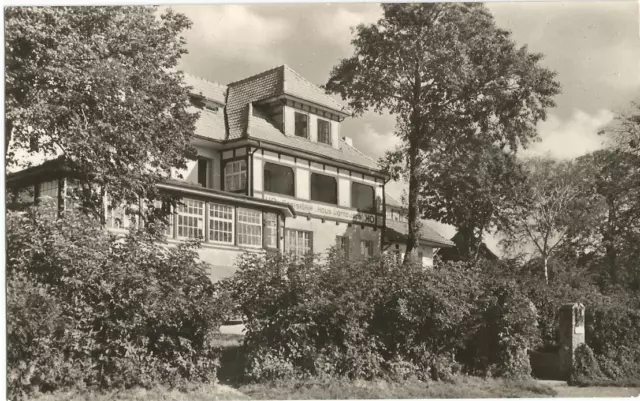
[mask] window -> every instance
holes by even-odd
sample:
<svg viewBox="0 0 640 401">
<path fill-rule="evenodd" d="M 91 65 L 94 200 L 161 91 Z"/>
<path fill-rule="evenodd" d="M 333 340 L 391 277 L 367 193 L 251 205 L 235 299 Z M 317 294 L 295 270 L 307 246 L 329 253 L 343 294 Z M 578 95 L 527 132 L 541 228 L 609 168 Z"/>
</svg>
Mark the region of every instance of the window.
<svg viewBox="0 0 640 401">
<path fill-rule="evenodd" d="M 337 236 L 336 239 L 336 243 L 337 251 L 341 253 L 344 257 L 348 258 L 349 256 L 349 238 L 345 236 Z"/>
<path fill-rule="evenodd" d="M 311 191 L 310 195 L 312 200 L 317 201 L 334 204 L 337 204 L 337 183 L 334 177 L 319 174 L 315 173 L 311 173 L 310 177 Z"/>
<path fill-rule="evenodd" d="M 307 114 L 295 112 L 295 136 L 303 137 L 308 139 L 308 120 L 309 118 Z"/>
<path fill-rule="evenodd" d="M 287 229 L 285 237 L 285 248 L 287 252 L 291 252 L 297 256 L 306 256 L 312 252 L 312 232 L 291 229 Z"/>
<path fill-rule="evenodd" d="M 277 215 L 274 213 L 264 213 L 264 243 L 265 247 L 270 248 L 278 248 L 277 219 Z"/>
<path fill-rule="evenodd" d="M 238 160 L 234 161 L 226 162 L 224 170 L 225 181 L 224 185 L 226 191 L 234 191 L 243 190 L 246 188 L 247 178 L 247 164 L 246 160 Z"/>
<path fill-rule="evenodd" d="M 182 204 L 178 206 L 178 213 L 177 234 L 178 238 L 188 239 L 201 238 L 203 237 L 204 223 L 204 202 L 195 200 L 184 199 Z"/>
<path fill-rule="evenodd" d="M 374 244 L 372 240 L 361 240 L 361 255 L 365 257 L 369 257 L 374 255 L 373 254 Z"/>
<path fill-rule="evenodd" d="M 134 215 L 137 211 L 137 207 L 134 205 L 128 207 L 128 209 L 124 206 L 120 206 L 113 208 L 109 207 L 107 210 L 106 219 L 106 225 L 108 228 L 117 229 L 127 230 L 132 227 L 136 227 L 136 216 Z"/>
<path fill-rule="evenodd" d="M 357 209 L 360 211 L 371 212 L 375 212 L 375 202 L 374 191 L 373 187 L 355 182 L 352 182 L 351 191 L 351 199 L 352 207 Z"/>
<path fill-rule="evenodd" d="M 329 121 L 321 119 L 318 119 L 317 122 L 318 138 L 318 142 L 327 144 L 331 145 L 331 125 Z"/>
<path fill-rule="evenodd" d="M 35 196 L 35 190 L 34 186 L 27 186 L 29 187 L 18 188 L 13 194 L 13 202 L 20 204 L 30 204 L 34 202 Z"/>
<path fill-rule="evenodd" d="M 159 200 L 155 200 L 153 207 L 156 209 L 161 210 L 166 213 L 165 218 L 167 224 L 163 231 L 163 233 L 166 237 L 171 238 L 173 237 L 173 232 L 174 218 L 173 209 L 170 205 Z"/>
<path fill-rule="evenodd" d="M 208 182 L 208 176 L 209 162 L 207 159 L 199 158 L 197 164 L 197 181 L 201 186 L 206 188 L 209 187 Z"/>
<path fill-rule="evenodd" d="M 238 245 L 244 245 L 262 247 L 262 214 L 260 211 L 238 208 Z"/>
<path fill-rule="evenodd" d="M 40 183 L 39 195 L 41 202 L 45 197 L 53 208 L 58 208 L 58 180 L 54 180 Z"/>
<path fill-rule="evenodd" d="M 419 250 L 417 253 L 417 260 L 421 265 L 423 262 L 423 260 L 424 254 L 422 250 Z"/>
<path fill-rule="evenodd" d="M 264 191 L 293 196 L 295 195 L 294 188 L 294 174 L 292 168 L 267 162 L 264 166 Z"/>
<path fill-rule="evenodd" d="M 209 206 L 209 241 L 211 242 L 233 244 L 234 238 L 234 207 L 232 206 L 211 203 Z"/>
</svg>

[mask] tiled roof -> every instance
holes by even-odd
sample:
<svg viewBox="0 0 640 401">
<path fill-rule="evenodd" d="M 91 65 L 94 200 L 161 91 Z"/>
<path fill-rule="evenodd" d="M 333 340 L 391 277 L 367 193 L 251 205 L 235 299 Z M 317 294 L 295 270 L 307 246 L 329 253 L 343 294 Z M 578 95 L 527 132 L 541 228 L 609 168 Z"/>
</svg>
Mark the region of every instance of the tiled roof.
<svg viewBox="0 0 640 401">
<path fill-rule="evenodd" d="M 224 116 L 224 112 L 222 109 L 215 111 L 211 111 L 204 109 L 200 109 L 200 116 L 196 123 L 195 135 L 219 141 L 226 140 L 226 133 Z"/>
<path fill-rule="evenodd" d="M 318 87 L 305 79 L 285 64 L 245 79 L 231 83 L 226 86 L 201 79 L 185 73 L 185 82 L 194 88 L 191 92 L 225 105 L 224 111 L 214 112 L 203 110 L 196 126 L 196 135 L 217 140 L 231 140 L 244 137 L 264 140 L 299 149 L 303 151 L 357 165 L 370 169 L 379 170 L 378 162 L 340 139 L 338 149 L 302 138 L 287 136 L 270 122 L 269 117 L 260 114 L 259 107 L 253 107 L 254 103 L 283 95 L 290 95 L 330 109 L 347 113 L 350 112 L 325 93 Z M 256 115 L 248 115 L 253 108 Z"/>
<path fill-rule="evenodd" d="M 278 68 L 282 69 L 284 77 L 284 84 L 283 93 L 300 98 L 328 108 L 333 110 L 337 110 L 348 114 L 352 113 L 345 106 L 336 101 L 328 95 L 317 86 L 311 83 L 288 66 L 284 65 Z"/>
<path fill-rule="evenodd" d="M 229 123 L 229 139 L 239 138 L 246 134 L 246 122 L 243 118 L 246 114 L 247 104 L 284 95 L 289 95 L 334 110 L 349 114 L 352 113 L 338 102 L 326 94 L 317 86 L 308 81 L 286 65 L 282 65 L 228 85 L 227 112 Z"/>
<path fill-rule="evenodd" d="M 226 97 L 227 87 L 223 85 L 200 78 L 186 73 L 184 73 L 184 80 L 187 86 L 193 87 L 190 92 L 195 95 L 202 96 L 217 103 L 224 105 L 226 104 Z"/>
<path fill-rule="evenodd" d="M 408 223 L 386 219 L 385 239 L 388 241 L 397 242 L 406 240 L 408 232 Z M 454 245 L 452 241 L 446 239 L 437 233 L 434 229 L 430 227 L 428 221 L 422 221 L 420 229 L 420 241 L 438 245 L 442 247 L 450 247 Z"/>
<path fill-rule="evenodd" d="M 375 160 L 365 155 L 342 140 L 340 140 L 340 148 L 336 149 L 330 146 L 318 143 L 312 142 L 307 139 L 298 137 L 284 135 L 281 131 L 269 122 L 260 112 L 258 108 L 255 108 L 254 114 L 250 117 L 249 126 L 250 137 L 300 149 L 300 150 L 358 165 L 370 169 L 378 170 L 379 166 Z"/>
<path fill-rule="evenodd" d="M 243 80 L 229 84 L 228 101 L 226 109 L 229 128 L 228 139 L 234 139 L 242 137 L 246 135 L 246 128 L 249 105 L 251 103 L 281 95 L 282 81 L 282 71 L 276 68 Z"/>
</svg>

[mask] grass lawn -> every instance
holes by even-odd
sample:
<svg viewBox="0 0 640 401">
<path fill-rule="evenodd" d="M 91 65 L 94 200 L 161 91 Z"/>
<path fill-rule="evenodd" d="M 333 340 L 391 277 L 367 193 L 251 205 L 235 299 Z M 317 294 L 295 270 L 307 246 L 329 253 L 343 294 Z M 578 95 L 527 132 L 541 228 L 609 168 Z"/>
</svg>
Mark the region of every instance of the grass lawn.
<svg viewBox="0 0 640 401">
<path fill-rule="evenodd" d="M 136 389 L 107 392 L 83 392 L 73 391 L 52 393 L 30 398 L 33 401 L 110 401 L 114 400 L 129 401 L 196 401 L 270 399 L 386 399 L 435 398 L 495 398 L 504 397 L 515 398 L 552 397 L 557 394 L 551 387 L 530 381 L 488 380 L 464 377 L 449 383 L 442 382 L 426 383 L 409 381 L 405 382 L 363 381 L 301 382 L 293 383 L 289 382 L 241 386 L 237 389 L 223 384 L 194 386 L 186 391 L 171 390 L 160 386 L 148 390 Z"/>
</svg>

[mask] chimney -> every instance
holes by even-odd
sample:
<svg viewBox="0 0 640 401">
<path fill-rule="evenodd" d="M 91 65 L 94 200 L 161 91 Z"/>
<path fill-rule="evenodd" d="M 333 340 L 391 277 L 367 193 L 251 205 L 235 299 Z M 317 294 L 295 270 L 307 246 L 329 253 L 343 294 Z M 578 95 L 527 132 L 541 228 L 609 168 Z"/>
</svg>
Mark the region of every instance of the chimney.
<svg viewBox="0 0 640 401">
<path fill-rule="evenodd" d="M 348 137 L 344 136 L 346 137 L 342 137 L 343 141 L 347 143 L 349 146 L 353 147 L 352 137 Z"/>
</svg>

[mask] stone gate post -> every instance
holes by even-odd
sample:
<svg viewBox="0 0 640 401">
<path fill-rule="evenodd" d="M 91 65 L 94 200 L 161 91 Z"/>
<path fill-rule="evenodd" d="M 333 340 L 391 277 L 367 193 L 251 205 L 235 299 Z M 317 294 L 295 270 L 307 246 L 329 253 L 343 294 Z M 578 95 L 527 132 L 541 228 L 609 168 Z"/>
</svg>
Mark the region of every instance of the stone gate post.
<svg viewBox="0 0 640 401">
<path fill-rule="evenodd" d="M 559 354 L 560 370 L 563 378 L 568 379 L 572 371 L 574 359 L 574 354 L 577 347 L 585 342 L 585 306 L 580 303 L 569 303 L 561 306 L 559 313 Z"/>
</svg>

